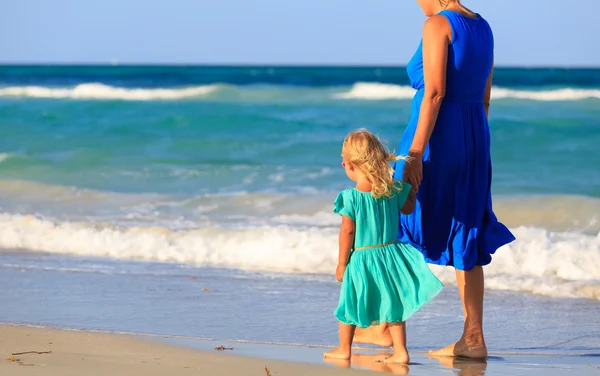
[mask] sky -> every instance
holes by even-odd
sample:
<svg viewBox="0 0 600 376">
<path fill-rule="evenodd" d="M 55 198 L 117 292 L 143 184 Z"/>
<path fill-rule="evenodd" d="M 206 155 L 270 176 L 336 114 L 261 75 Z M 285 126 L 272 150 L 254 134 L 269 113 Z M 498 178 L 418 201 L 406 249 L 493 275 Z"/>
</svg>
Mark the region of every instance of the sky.
<svg viewBox="0 0 600 376">
<path fill-rule="evenodd" d="M 0 63 L 60 63 L 77 64 L 94 63 L 109 64 L 113 62 L 135 64 L 235 64 L 403 65 L 410 59 L 419 42 L 425 16 L 414 0 L 118 0 L 0 0 L 2 4 L 0 15 Z M 495 33 L 495 63 L 500 66 L 600 66 L 600 22 L 596 19 L 600 11 L 600 0 L 462 0 L 464 4 L 487 19 Z"/>
</svg>

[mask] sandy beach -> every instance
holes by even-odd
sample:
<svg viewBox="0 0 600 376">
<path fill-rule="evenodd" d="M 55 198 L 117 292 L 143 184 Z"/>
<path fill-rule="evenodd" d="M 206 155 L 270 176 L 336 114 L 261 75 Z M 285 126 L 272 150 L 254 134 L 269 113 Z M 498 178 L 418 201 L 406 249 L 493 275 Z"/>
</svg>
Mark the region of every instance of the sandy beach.
<svg viewBox="0 0 600 376">
<path fill-rule="evenodd" d="M 465 359 L 430 359 L 420 352 L 413 352 L 411 365 L 387 365 L 373 362 L 382 355 L 368 350 L 358 351 L 363 355 L 353 360 L 351 364 L 342 362 L 326 364 L 320 360 L 323 348 L 294 347 L 279 345 L 244 344 L 240 343 L 176 339 L 157 336 L 129 335 L 4 325 L 0 325 L 0 352 L 4 359 L 0 363 L 0 374 L 15 376 L 68 376 L 125 375 L 129 376 L 180 375 L 282 376 L 319 375 L 335 376 L 340 375 L 372 375 L 384 373 L 399 375 L 422 375 L 427 376 L 453 374 L 464 376 L 499 375 L 561 375 L 565 374 L 592 375 L 600 374 L 600 366 L 594 356 L 569 356 L 553 354 L 494 354 L 486 361 L 473 361 Z M 214 347 L 223 345 L 234 349 L 218 351 Z"/>
<path fill-rule="evenodd" d="M 216 352 L 204 352 L 163 343 L 148 339 L 131 336 L 79 331 L 69 331 L 39 328 L 8 326 L 0 326 L 0 351 L 4 359 L 0 364 L 0 374 L 5 375 L 23 376 L 44 375 L 52 376 L 83 375 L 89 376 L 104 375 L 152 376 L 157 375 L 234 375 L 238 376 L 279 375 L 293 376 L 298 375 L 345 375 L 349 371 L 339 368 L 272 360 L 264 360 L 230 355 Z M 353 374 L 367 374 L 367 372 L 355 371 Z"/>
</svg>

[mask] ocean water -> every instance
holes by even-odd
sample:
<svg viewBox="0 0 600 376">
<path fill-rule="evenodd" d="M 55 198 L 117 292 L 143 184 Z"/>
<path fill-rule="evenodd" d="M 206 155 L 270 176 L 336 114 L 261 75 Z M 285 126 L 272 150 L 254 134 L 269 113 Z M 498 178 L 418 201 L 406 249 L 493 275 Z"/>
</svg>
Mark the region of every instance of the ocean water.
<svg viewBox="0 0 600 376">
<path fill-rule="evenodd" d="M 335 343 L 335 324 L 331 312 L 336 303 L 338 286 L 333 280 L 337 257 L 338 218 L 331 211 L 335 193 L 351 185 L 340 165 L 340 146 L 346 132 L 363 126 L 375 132 L 396 148 L 408 119 L 413 92 L 401 67 L 322 67 L 0 66 L 0 278 L 6 288 L 0 299 L 4 309 L 0 321 L 247 340 L 329 344 Z M 491 265 L 486 267 L 490 331 L 501 338 L 507 324 L 503 309 L 523 313 L 527 330 L 515 330 L 522 345 L 497 339 L 491 343 L 502 349 L 545 347 L 566 350 L 600 348 L 597 313 L 600 306 L 600 87 L 600 69 L 496 69 L 490 117 L 494 171 L 493 186 L 495 212 L 514 232 L 518 240 L 498 250 Z M 425 329 L 434 325 L 444 342 L 451 339 L 440 326 L 439 319 L 460 326 L 461 315 L 451 270 L 432 268 L 449 288 L 416 319 L 421 347 L 432 344 Z M 535 321 L 544 312 L 552 324 Z M 239 314 L 246 312 L 254 319 L 240 319 Z M 288 319 L 298 325 L 283 329 Z M 556 333 L 557 324 L 567 328 Z M 535 333 L 544 337 L 538 344 Z"/>
</svg>

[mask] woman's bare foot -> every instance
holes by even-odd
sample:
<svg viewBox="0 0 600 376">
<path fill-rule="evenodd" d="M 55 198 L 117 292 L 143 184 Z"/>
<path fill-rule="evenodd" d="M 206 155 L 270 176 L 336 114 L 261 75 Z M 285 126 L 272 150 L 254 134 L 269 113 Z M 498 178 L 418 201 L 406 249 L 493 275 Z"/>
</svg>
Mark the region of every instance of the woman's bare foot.
<svg viewBox="0 0 600 376">
<path fill-rule="evenodd" d="M 395 351 L 393 355 L 382 361 L 385 363 L 406 364 L 410 363 L 410 357 L 407 351 Z"/>
<path fill-rule="evenodd" d="M 484 338 L 482 325 L 483 321 L 484 278 L 483 268 L 480 266 L 475 266 L 469 271 L 455 269 L 457 283 L 459 287 L 465 318 L 463 332 L 461 339 L 457 342 L 446 347 L 435 351 L 430 351 L 430 356 L 435 357 L 449 356 L 452 357 L 461 357 L 475 359 L 482 359 L 487 357 L 488 353 Z"/>
<path fill-rule="evenodd" d="M 351 357 L 351 350 L 350 348 L 346 349 L 339 347 L 331 351 L 324 353 L 324 358 L 331 358 L 345 360 L 349 360 Z"/>
<path fill-rule="evenodd" d="M 435 357 L 447 356 L 454 357 L 462 357 L 476 359 L 485 359 L 488 354 L 486 346 L 483 340 L 468 344 L 462 337 L 459 341 L 444 348 L 437 350 L 431 350 L 429 353 L 430 356 Z"/>
</svg>

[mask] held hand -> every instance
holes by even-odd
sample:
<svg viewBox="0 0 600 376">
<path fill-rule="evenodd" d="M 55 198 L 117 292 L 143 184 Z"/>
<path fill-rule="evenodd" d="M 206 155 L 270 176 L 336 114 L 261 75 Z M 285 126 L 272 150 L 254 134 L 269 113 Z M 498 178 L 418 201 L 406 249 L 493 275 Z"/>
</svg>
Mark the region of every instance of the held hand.
<svg viewBox="0 0 600 376">
<path fill-rule="evenodd" d="M 402 179 L 412 185 L 412 186 L 416 193 L 422 180 L 423 171 L 422 156 L 420 153 L 416 153 L 410 152 L 409 154 L 410 158 L 405 164 L 403 175 Z"/>
<path fill-rule="evenodd" d="M 336 279 L 338 282 L 342 282 L 343 281 L 343 277 L 346 269 L 346 265 L 341 265 L 341 264 L 337 266 L 336 273 Z"/>
</svg>

